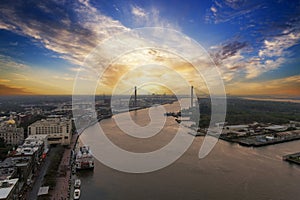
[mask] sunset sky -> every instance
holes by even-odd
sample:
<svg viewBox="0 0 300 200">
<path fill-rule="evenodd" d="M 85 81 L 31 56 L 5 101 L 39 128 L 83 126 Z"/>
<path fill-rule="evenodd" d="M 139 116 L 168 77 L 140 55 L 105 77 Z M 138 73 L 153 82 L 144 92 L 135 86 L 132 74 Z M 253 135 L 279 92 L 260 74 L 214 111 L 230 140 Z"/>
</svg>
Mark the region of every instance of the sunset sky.
<svg viewBox="0 0 300 200">
<path fill-rule="evenodd" d="M 252 0 L 180 1 L 163 1 L 149 0 L 145 1 L 99 0 L 49 0 L 45 1 L 23 0 L 1 0 L 0 5 L 0 95 L 29 94 L 72 94 L 74 81 L 78 72 L 86 69 L 84 61 L 94 48 L 111 37 L 140 27 L 162 27 L 176 30 L 198 42 L 206 51 L 218 68 L 224 82 L 227 94 L 234 95 L 265 95 L 300 96 L 300 1 L 288 1 L 280 0 L 264 1 Z M 136 79 L 141 84 L 145 81 L 160 80 L 156 77 L 174 80 L 175 75 L 167 69 L 160 72 L 165 75 L 152 73 L 148 70 L 139 69 L 128 74 L 135 58 L 139 58 L 144 60 L 153 59 L 153 52 L 163 58 L 155 63 L 161 65 L 168 65 L 188 81 L 193 82 L 195 75 L 192 66 L 179 59 L 170 61 L 170 55 L 150 50 L 147 52 L 138 52 L 124 56 L 107 70 L 97 93 L 109 93 L 113 86 L 123 77 L 127 75 L 122 81 L 122 86 Z M 89 81 L 88 75 L 85 81 Z M 112 52 L 103 52 L 108 54 Z"/>
</svg>

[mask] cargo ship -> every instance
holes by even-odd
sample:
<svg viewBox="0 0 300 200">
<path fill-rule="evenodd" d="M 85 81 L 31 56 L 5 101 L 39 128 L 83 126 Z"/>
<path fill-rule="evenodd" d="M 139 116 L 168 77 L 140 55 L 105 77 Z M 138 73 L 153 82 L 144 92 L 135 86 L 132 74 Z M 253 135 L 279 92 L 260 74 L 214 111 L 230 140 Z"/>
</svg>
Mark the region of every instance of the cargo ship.
<svg viewBox="0 0 300 200">
<path fill-rule="evenodd" d="M 89 146 L 84 145 L 86 146 L 81 146 L 76 154 L 75 164 L 76 166 L 76 170 L 87 169 L 93 169 L 94 167 L 94 158 L 89 147 Z"/>
</svg>

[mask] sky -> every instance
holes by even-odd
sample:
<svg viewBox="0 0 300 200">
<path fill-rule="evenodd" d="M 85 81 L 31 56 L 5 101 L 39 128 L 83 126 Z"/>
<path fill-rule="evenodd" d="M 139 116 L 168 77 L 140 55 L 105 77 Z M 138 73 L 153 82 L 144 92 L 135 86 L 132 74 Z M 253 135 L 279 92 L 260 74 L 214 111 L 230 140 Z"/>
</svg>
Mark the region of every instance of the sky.
<svg viewBox="0 0 300 200">
<path fill-rule="evenodd" d="M 122 39 L 125 46 L 149 46 L 148 42 L 126 35 L 137 28 L 150 27 L 159 27 L 173 30 L 192 39 L 200 45 L 217 68 L 224 83 L 227 94 L 240 96 L 245 95 L 287 96 L 300 97 L 300 1 L 294 1 L 274 0 L 270 1 L 246 0 L 183 1 L 157 0 L 138 1 L 106 0 L 49 0 L 45 1 L 31 0 L 1 0 L 0 5 L 0 95 L 21 95 L 72 94 L 75 83 L 78 78 L 78 73 L 87 72 L 80 77 L 85 83 L 94 78 L 89 75 L 99 69 L 90 70 L 85 60 L 98 47 L 108 43 L 116 46 L 100 50 L 99 55 L 108 60 L 112 54 L 119 57 L 108 65 L 96 89 L 98 94 L 111 93 L 115 86 L 119 84 L 119 91 L 126 91 L 135 84 L 140 85 L 163 80 L 180 88 L 180 81 L 174 81 L 177 75 L 194 85 L 201 91 L 200 86 L 203 82 L 197 75 L 193 66 L 178 55 L 156 49 L 138 50 L 123 55 L 112 38 Z M 152 88 L 148 86 L 152 92 L 163 93 L 165 87 L 155 83 Z M 168 41 L 173 35 L 163 37 Z M 178 44 L 182 46 L 182 41 L 178 39 Z M 159 66 L 169 66 L 166 68 L 156 68 Z M 148 63 L 149 66 L 143 65 L 142 61 Z M 138 65 L 143 67 L 139 68 L 132 67 Z M 210 66 L 206 66 L 204 70 L 208 70 Z"/>
</svg>

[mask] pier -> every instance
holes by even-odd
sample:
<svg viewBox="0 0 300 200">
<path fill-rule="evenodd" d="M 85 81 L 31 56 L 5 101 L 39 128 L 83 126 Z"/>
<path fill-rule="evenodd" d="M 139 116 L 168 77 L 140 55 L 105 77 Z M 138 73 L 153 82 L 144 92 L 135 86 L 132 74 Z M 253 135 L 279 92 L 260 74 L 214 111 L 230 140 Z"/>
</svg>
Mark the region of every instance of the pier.
<svg viewBox="0 0 300 200">
<path fill-rule="evenodd" d="M 283 160 L 294 164 L 300 165 L 300 152 L 296 153 L 283 156 Z"/>
</svg>

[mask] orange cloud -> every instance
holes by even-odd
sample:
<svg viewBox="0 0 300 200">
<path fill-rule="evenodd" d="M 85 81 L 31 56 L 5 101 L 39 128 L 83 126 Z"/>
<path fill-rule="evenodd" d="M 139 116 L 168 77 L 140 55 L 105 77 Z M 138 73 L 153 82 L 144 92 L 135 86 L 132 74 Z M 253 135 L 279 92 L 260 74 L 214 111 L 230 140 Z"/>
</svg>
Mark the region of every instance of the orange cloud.
<svg viewBox="0 0 300 200">
<path fill-rule="evenodd" d="M 283 95 L 300 96 L 300 75 L 295 75 L 297 76 L 292 76 L 284 78 L 266 81 L 256 82 L 238 82 L 230 84 L 227 85 L 227 92 L 231 94 L 238 95 Z"/>
<path fill-rule="evenodd" d="M 0 95 L 4 96 L 5 95 L 29 95 L 33 93 L 26 91 L 26 89 L 24 88 L 17 87 L 13 87 L 1 84 L 0 85 Z"/>
</svg>

